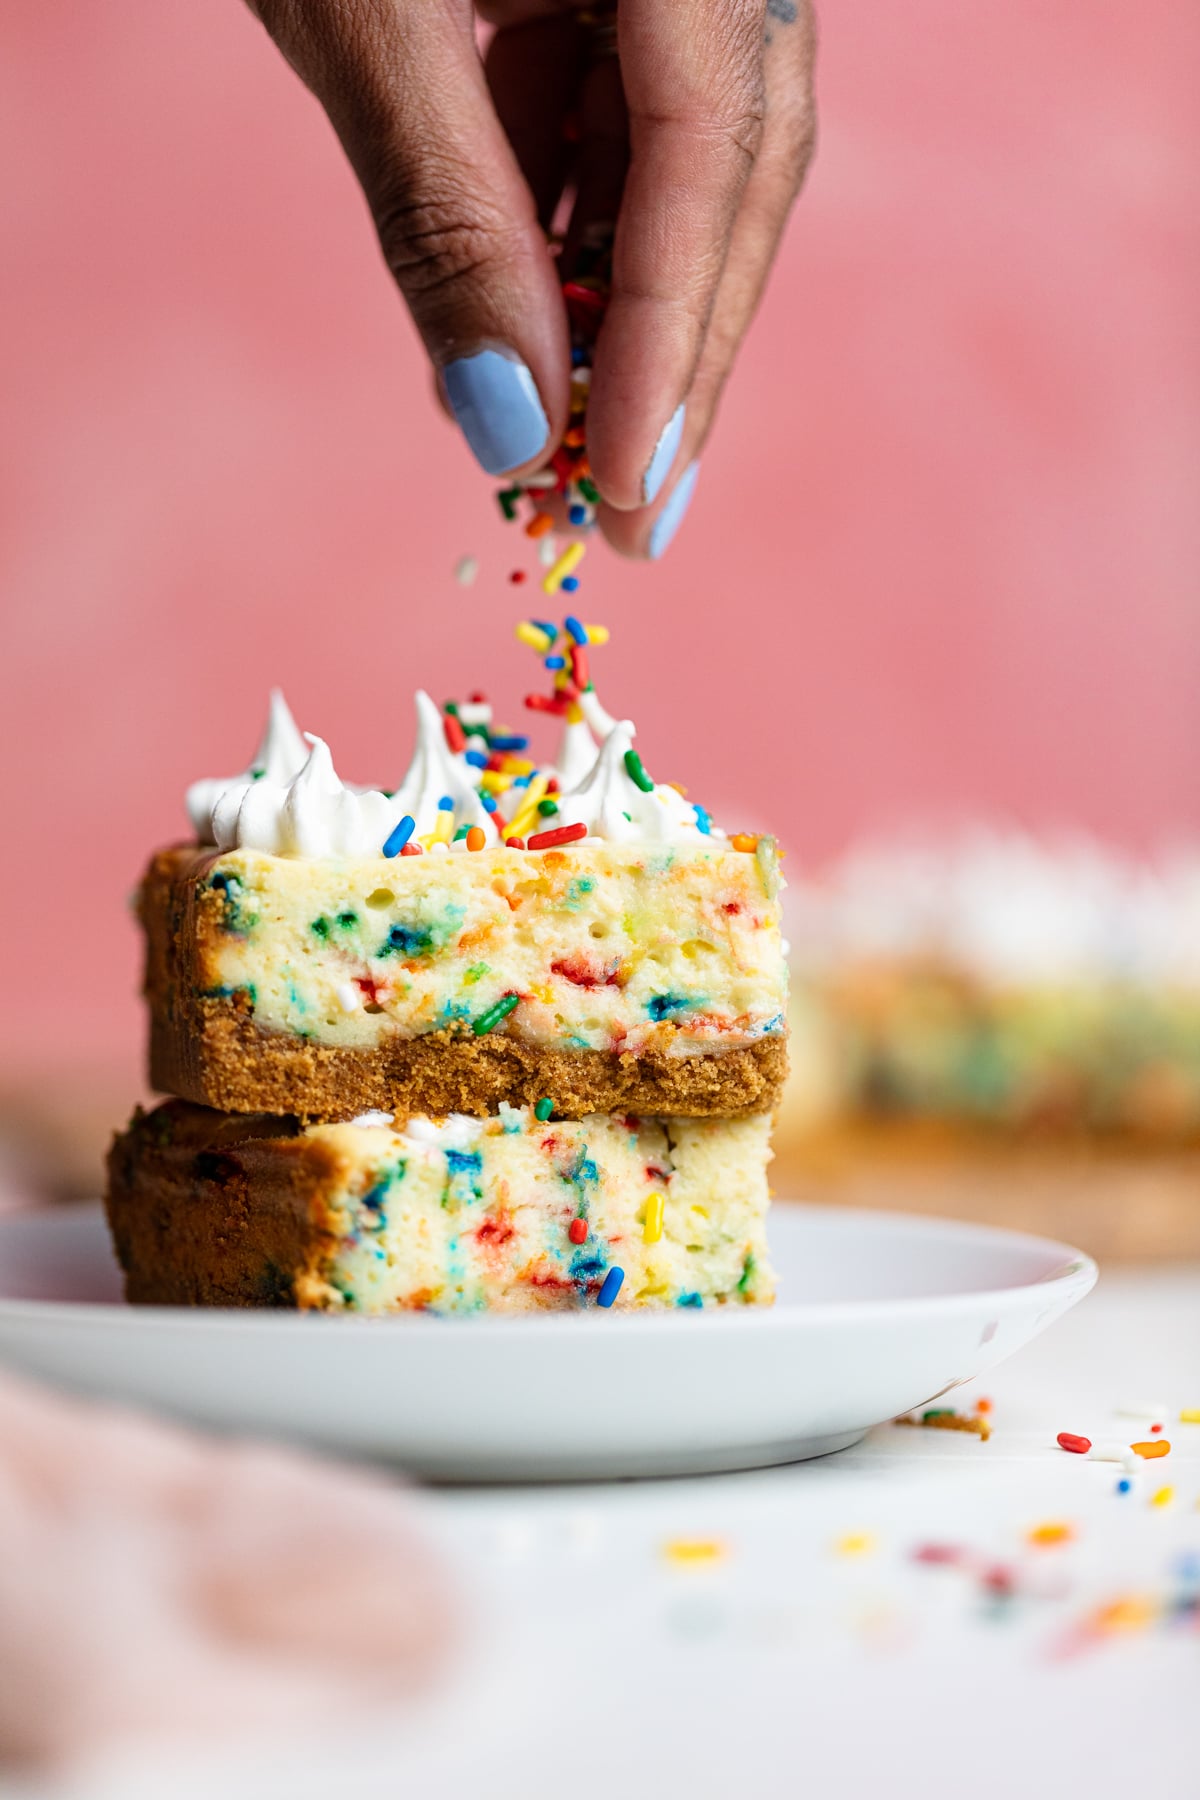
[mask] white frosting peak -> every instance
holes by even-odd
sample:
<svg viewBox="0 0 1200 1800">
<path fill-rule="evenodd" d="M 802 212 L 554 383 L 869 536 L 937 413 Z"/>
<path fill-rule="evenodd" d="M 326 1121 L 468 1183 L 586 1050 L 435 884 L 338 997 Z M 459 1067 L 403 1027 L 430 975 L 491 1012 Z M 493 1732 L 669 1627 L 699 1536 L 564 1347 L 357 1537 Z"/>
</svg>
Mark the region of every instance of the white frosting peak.
<svg viewBox="0 0 1200 1800">
<path fill-rule="evenodd" d="M 439 800 L 447 795 L 454 800 L 456 824 L 481 825 L 490 843 L 497 842 L 497 831 L 477 792 L 471 767 L 461 754 L 452 754 L 446 741 L 444 723 L 440 711 L 427 693 L 418 689 L 415 697 L 417 717 L 417 738 L 410 767 L 395 794 L 396 819 L 410 814 L 415 820 L 417 837 L 432 832 L 438 822 Z"/>
<path fill-rule="evenodd" d="M 280 689 L 274 687 L 270 694 L 268 719 L 257 751 L 248 768 L 239 775 L 223 778 L 206 778 L 193 783 L 187 791 L 186 804 L 191 823 L 201 842 L 215 842 L 212 824 L 213 808 L 228 790 L 265 779 L 284 788 L 297 776 L 308 759 L 309 751 Z"/>
<path fill-rule="evenodd" d="M 631 778 L 625 759 L 631 749 L 636 727 L 629 720 L 613 724 L 588 774 L 572 789 L 560 794 L 559 814 L 564 825 L 584 823 L 589 835 L 612 841 L 681 841 L 701 838 L 695 811 L 675 789 L 656 785 L 646 792 Z"/>
<path fill-rule="evenodd" d="M 263 775 L 260 779 L 234 783 L 216 800 L 211 813 L 212 839 L 219 849 L 248 848 L 279 855 L 309 857 L 376 855 L 401 815 L 396 802 L 378 790 L 357 791 L 343 784 L 335 770 L 329 750 L 323 739 L 307 735 L 311 749 L 300 772 L 286 785 Z"/>
</svg>

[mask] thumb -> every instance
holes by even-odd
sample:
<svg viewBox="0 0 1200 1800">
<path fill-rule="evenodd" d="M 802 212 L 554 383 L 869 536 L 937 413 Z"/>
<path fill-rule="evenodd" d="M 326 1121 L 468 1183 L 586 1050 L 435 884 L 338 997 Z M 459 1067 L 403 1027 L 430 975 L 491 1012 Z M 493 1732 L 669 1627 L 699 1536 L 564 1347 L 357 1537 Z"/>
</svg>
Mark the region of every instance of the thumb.
<svg viewBox="0 0 1200 1800">
<path fill-rule="evenodd" d="M 433 361 L 446 399 L 479 463 L 491 475 L 537 465 L 566 428 L 569 373 L 567 324 L 558 283 L 534 204 L 493 109 L 473 35 L 473 11 L 467 0 L 252 0 L 254 9 L 290 63 L 325 108 L 363 188 L 385 256 Z"/>
</svg>

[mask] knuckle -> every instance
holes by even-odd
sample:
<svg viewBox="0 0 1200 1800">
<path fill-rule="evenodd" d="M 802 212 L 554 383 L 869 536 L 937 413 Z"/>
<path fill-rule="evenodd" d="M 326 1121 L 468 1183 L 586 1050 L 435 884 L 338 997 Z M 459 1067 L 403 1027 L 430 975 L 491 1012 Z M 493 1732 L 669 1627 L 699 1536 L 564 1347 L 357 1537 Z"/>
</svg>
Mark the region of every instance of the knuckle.
<svg viewBox="0 0 1200 1800">
<path fill-rule="evenodd" d="M 515 228 L 513 222 L 448 179 L 424 177 L 418 193 L 410 184 L 387 188 L 375 207 L 376 227 L 387 266 L 407 296 L 414 302 L 476 279 L 504 260 Z"/>
<path fill-rule="evenodd" d="M 793 196 L 800 191 L 815 153 L 817 137 L 817 119 L 815 103 L 811 91 L 806 90 L 794 95 L 782 109 L 778 124 L 780 147 L 779 155 Z"/>
</svg>

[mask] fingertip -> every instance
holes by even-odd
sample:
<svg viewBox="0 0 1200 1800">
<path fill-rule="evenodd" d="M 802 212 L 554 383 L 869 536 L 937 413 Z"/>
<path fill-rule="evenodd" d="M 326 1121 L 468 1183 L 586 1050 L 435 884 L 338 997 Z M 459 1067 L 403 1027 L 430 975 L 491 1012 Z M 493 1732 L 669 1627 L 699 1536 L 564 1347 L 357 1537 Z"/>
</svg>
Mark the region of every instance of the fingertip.
<svg viewBox="0 0 1200 1800">
<path fill-rule="evenodd" d="M 698 459 L 687 466 L 678 479 L 660 499 L 656 507 L 644 507 L 631 511 L 622 511 L 607 505 L 601 507 L 598 514 L 598 524 L 606 540 L 615 551 L 629 558 L 656 561 L 664 556 L 681 528 L 692 501 L 699 476 L 700 464 Z"/>
</svg>

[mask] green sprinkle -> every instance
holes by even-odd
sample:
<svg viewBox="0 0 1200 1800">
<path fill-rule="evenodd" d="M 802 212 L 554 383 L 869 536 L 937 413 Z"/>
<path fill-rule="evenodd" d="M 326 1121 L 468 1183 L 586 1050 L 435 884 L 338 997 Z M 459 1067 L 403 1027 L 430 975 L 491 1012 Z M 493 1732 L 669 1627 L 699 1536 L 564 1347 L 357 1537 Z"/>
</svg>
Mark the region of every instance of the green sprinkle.
<svg viewBox="0 0 1200 1800">
<path fill-rule="evenodd" d="M 550 1117 L 553 1110 L 553 1101 L 549 1096 L 538 1099 L 534 1108 L 535 1117 L 542 1122 L 546 1122 Z"/>
<path fill-rule="evenodd" d="M 640 757 L 635 750 L 631 749 L 625 753 L 624 762 L 628 774 L 637 787 L 644 792 L 654 792 L 654 783 L 645 770 Z"/>
<path fill-rule="evenodd" d="M 310 930 L 320 939 L 327 939 L 329 934 L 329 922 L 323 915 L 311 922 Z"/>
<path fill-rule="evenodd" d="M 591 504 L 599 503 L 600 495 L 597 485 L 588 477 L 580 477 L 576 484 L 580 492 Z"/>
<path fill-rule="evenodd" d="M 266 771 L 262 768 L 254 768 L 251 772 L 251 780 L 256 781 L 263 779 Z"/>
<path fill-rule="evenodd" d="M 473 1022 L 472 1029 L 475 1035 L 486 1035 L 515 1009 L 519 1002 L 520 995 L 513 993 L 505 996 Z"/>
<path fill-rule="evenodd" d="M 954 1416 L 954 1409 L 947 1407 L 939 1407 L 925 1410 L 922 1415 L 923 1421 L 935 1418 Z"/>
<path fill-rule="evenodd" d="M 459 710 L 459 706 L 457 702 L 453 700 L 448 700 L 443 705 L 443 712 L 450 715 L 457 717 Z"/>
<path fill-rule="evenodd" d="M 558 805 L 556 801 L 549 797 L 539 800 L 537 810 L 543 816 L 551 816 L 558 813 Z"/>
<path fill-rule="evenodd" d="M 499 490 L 496 497 L 504 517 L 507 521 L 514 521 L 517 516 L 517 504 L 524 490 L 514 487 L 506 489 Z"/>
<path fill-rule="evenodd" d="M 471 827 L 465 824 L 458 828 L 452 841 L 456 842 L 465 839 Z"/>
</svg>

